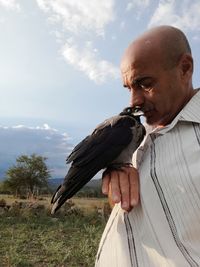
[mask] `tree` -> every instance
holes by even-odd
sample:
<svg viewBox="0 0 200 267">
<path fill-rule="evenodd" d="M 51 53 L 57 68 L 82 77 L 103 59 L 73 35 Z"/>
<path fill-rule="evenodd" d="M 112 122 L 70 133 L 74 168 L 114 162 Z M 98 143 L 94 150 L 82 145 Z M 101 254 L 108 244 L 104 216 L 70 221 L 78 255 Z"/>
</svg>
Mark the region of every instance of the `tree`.
<svg viewBox="0 0 200 267">
<path fill-rule="evenodd" d="M 23 155 L 19 156 L 16 160 L 16 165 L 15 165 L 7 170 L 6 175 L 6 179 L 4 182 L 4 186 L 12 192 L 16 192 L 16 194 L 29 193 L 33 196 L 37 188 L 47 188 L 48 186 L 48 179 L 50 176 L 50 172 L 47 167 L 45 161 L 47 158 L 34 154 L 30 155 L 32 156 Z"/>
</svg>

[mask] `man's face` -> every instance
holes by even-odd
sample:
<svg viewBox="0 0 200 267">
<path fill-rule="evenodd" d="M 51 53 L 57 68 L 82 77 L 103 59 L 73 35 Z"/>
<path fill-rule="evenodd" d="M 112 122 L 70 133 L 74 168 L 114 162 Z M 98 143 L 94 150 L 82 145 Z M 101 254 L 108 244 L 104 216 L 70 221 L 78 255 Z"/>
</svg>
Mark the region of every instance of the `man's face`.
<svg viewBox="0 0 200 267">
<path fill-rule="evenodd" d="M 130 106 L 141 106 L 144 113 L 145 118 L 146 116 L 146 121 L 149 125 L 162 126 L 169 124 L 182 108 L 185 100 L 184 88 L 183 83 L 180 76 L 180 71 L 178 66 L 169 69 L 165 69 L 158 59 L 156 61 L 156 55 L 149 55 L 134 62 L 133 58 L 124 58 L 121 65 L 121 69 L 124 86 L 128 88 L 130 92 Z"/>
</svg>

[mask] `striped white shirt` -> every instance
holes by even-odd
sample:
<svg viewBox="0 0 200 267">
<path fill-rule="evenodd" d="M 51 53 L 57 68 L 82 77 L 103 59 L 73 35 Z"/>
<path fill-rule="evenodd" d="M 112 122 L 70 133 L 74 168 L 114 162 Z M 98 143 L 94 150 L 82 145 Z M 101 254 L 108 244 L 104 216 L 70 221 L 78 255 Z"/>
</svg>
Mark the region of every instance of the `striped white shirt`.
<svg viewBox="0 0 200 267">
<path fill-rule="evenodd" d="M 193 97 L 172 122 L 171 124 L 161 128 L 156 128 L 147 135 L 143 143 L 138 150 L 136 156 L 135 165 L 138 169 L 140 177 L 140 204 L 128 213 L 122 210 L 119 204 L 115 205 L 101 239 L 96 259 L 95 267 L 195 267 L 200 266 L 200 90 Z"/>
</svg>

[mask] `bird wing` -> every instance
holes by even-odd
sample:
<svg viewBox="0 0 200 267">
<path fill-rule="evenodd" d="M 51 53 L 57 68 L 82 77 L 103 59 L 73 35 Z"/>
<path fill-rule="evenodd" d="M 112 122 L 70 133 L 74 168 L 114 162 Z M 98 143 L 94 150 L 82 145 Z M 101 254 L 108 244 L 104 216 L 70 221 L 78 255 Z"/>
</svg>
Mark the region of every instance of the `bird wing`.
<svg viewBox="0 0 200 267">
<path fill-rule="evenodd" d="M 53 213 L 60 208 L 60 207 L 65 201 L 73 196 L 77 192 L 103 168 L 106 168 L 121 152 L 131 141 L 133 137 L 132 134 L 131 127 L 134 126 L 134 120 L 127 116 L 121 117 L 117 116 L 106 121 L 98 126 L 93 132 L 90 136 L 88 136 L 81 142 L 77 145 L 67 159 L 70 163 L 72 160 L 72 164 L 65 178 L 62 186 L 59 186 L 52 198 L 51 204 L 53 202 L 52 213 Z"/>
<path fill-rule="evenodd" d="M 106 162 L 111 161 L 131 142 L 132 138 L 132 133 L 130 127 L 133 126 L 133 121 L 130 117 L 126 116 L 115 116 L 110 119 L 105 121 L 96 127 L 92 134 L 88 136 L 75 147 L 67 159 L 67 163 L 72 162 L 72 165 L 78 166 L 82 166 L 95 159 L 96 157 L 104 155 Z"/>
</svg>

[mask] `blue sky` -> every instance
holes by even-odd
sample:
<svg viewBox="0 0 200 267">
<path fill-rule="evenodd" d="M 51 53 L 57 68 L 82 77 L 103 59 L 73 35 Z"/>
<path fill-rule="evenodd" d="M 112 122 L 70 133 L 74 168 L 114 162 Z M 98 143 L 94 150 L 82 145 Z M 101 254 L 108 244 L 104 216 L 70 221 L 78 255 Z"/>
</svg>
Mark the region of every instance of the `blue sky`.
<svg viewBox="0 0 200 267">
<path fill-rule="evenodd" d="M 52 140 L 43 150 L 44 155 L 48 154 L 52 167 L 60 176 L 65 171 L 65 158 L 68 152 L 68 148 L 75 144 L 88 134 L 101 121 L 117 113 L 129 103 L 129 94 L 122 86 L 119 69 L 120 60 L 124 50 L 133 39 L 150 27 L 163 24 L 173 25 L 182 29 L 187 35 L 191 45 L 195 62 L 194 87 L 199 86 L 200 60 L 199 48 L 200 44 L 200 0 L 181 1 L 169 0 L 82 0 L 0 0 L 0 110 L 0 144 L 4 142 L 4 150 L 0 150 L 0 160 L 4 160 L 3 154 L 8 153 L 7 162 L 11 163 L 16 155 L 23 153 L 38 152 L 44 141 L 44 132 L 46 140 Z M 21 132 L 21 141 L 15 141 L 15 133 L 19 134 L 19 128 Z M 24 139 L 27 133 L 33 136 L 33 141 Z M 5 143 L 9 144 L 12 136 L 13 146 L 5 147 Z M 52 165 L 55 161 L 60 162 L 56 166 Z M 37 144 L 34 136 L 38 135 Z M 65 148 L 66 154 L 62 154 Z M 57 156 L 55 160 L 55 152 Z"/>
</svg>

